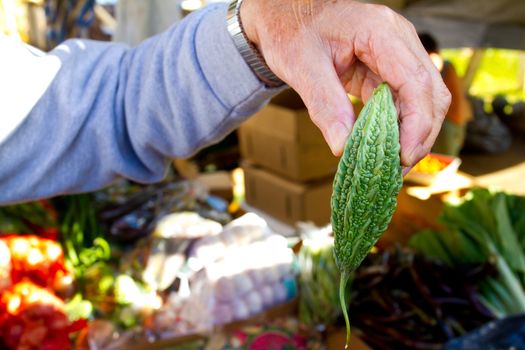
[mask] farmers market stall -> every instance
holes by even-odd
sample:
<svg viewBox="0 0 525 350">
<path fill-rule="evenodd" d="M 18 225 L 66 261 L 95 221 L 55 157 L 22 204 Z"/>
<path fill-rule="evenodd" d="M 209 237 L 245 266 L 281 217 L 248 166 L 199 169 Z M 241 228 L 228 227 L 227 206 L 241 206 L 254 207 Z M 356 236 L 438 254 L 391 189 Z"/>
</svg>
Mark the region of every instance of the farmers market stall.
<svg viewBox="0 0 525 350">
<path fill-rule="evenodd" d="M 342 175 L 333 187 L 340 159 L 333 156 L 298 95 L 288 89 L 239 128 L 234 151 L 211 150 L 206 157 L 174 161 L 173 173 L 161 184 L 142 185 L 122 180 L 105 190 L 0 208 L 0 349 L 46 350 L 79 349 L 88 350 L 221 349 L 344 349 L 347 333 L 343 310 L 348 313 L 351 329 L 350 350 L 428 349 L 461 350 L 525 348 L 525 185 L 525 141 L 518 125 L 524 125 L 519 103 L 490 97 L 491 107 L 509 130 L 508 149 L 498 155 L 466 153 L 456 157 L 430 153 L 407 174 L 395 201 L 386 210 L 383 202 L 371 203 L 369 191 L 354 198 L 348 193 L 358 193 L 358 186 Z M 525 6 L 517 0 L 473 1 L 382 1 L 409 16 L 418 28 L 435 32 L 443 46 L 501 47 L 524 48 Z M 388 227 L 379 240 L 371 242 L 354 270 L 345 272 L 348 282 L 342 285 L 335 238 L 350 221 L 329 205 L 334 192 L 342 206 L 352 202 L 350 212 L 361 210 L 359 217 L 377 215 L 346 231 L 356 232 L 380 220 Z M 48 44 L 42 31 L 36 41 L 43 47 L 71 35 L 86 35 L 91 20 L 116 25 L 107 7 L 87 1 L 81 16 L 91 19 L 65 31 L 60 21 L 77 14 L 63 11 L 51 24 Z M 399 184 L 382 174 L 399 175 L 395 147 L 388 147 L 377 154 L 389 153 L 391 164 L 382 164 L 371 178 L 390 188 Z M 378 121 L 384 140 L 396 137 Z M 370 169 L 362 165 L 356 175 L 366 174 Z M 487 141 L 497 145 L 503 140 L 493 137 Z M 356 112 L 364 105 L 353 99 Z M 42 2 L 30 2 L 31 12 Z M 389 195 L 394 199 L 397 186 Z"/>
<path fill-rule="evenodd" d="M 475 186 L 477 178 L 461 171 L 459 159 L 430 153 L 406 177 L 397 199 L 397 210 L 393 211 L 396 193 L 392 193 L 386 231 L 378 242 L 373 241 L 340 285 L 341 273 L 334 251 L 338 243 L 329 224 L 331 214 L 329 195 L 342 196 L 338 203 L 353 203 L 348 197 L 360 189 L 346 190 L 341 185 L 356 180 L 340 168 L 333 186 L 332 159 L 319 168 L 305 167 L 318 151 L 304 152 L 312 144 L 320 147 L 318 130 L 296 122 L 285 124 L 294 131 L 277 140 L 297 151 L 287 153 L 288 164 L 302 170 L 290 176 L 272 173 L 282 158 L 266 158 L 252 149 L 258 136 L 247 130 L 248 159 L 241 169 L 184 179 L 175 172 L 160 184 L 144 186 L 123 180 L 102 191 L 0 208 L 0 346 L 11 349 L 340 349 L 348 342 L 343 310 L 348 313 L 351 326 L 350 349 L 478 349 L 470 344 L 501 344 L 524 345 L 512 335 L 525 333 L 521 321 L 525 311 L 525 197 Z M 290 105 L 280 104 L 284 118 L 307 118 L 301 105 Z M 340 235 L 346 219 L 342 216 L 332 222 Z M 391 174 L 396 174 L 399 154 L 392 153 Z M 377 110 L 364 108 L 369 118 L 384 118 Z M 360 215 L 384 215 L 384 207 L 373 211 L 367 209 Z M 265 115 L 258 115 L 252 123 L 268 126 Z M 271 204 L 251 212 L 250 202 Z M 307 183 L 292 177 L 308 176 Z M 360 224 L 348 232 L 360 232 Z M 388 97 L 386 89 L 376 95 Z"/>
<path fill-rule="evenodd" d="M 299 349 L 341 349 L 345 336 L 338 291 L 339 273 L 332 252 L 334 243 L 331 228 L 304 223 L 298 226 L 293 237 L 287 239 L 271 230 L 263 218 L 252 213 L 228 212 L 226 201 L 211 194 L 197 182 L 178 180 L 166 184 L 146 187 L 125 183 L 91 195 L 81 195 L 3 208 L 0 242 L 1 262 L 0 334 L 4 346 L 15 349 L 24 347 L 35 350 L 43 343 L 46 349 L 128 349 L 203 348 L 212 344 L 218 349 L 264 349 L 273 344 Z M 525 198 L 479 189 L 467 191 L 459 204 L 446 205 L 440 215 L 441 228 L 417 232 L 404 247 L 391 243 L 375 248 L 352 277 L 347 290 L 352 331 L 351 349 L 439 349 L 449 342 L 452 350 L 462 336 L 492 321 L 525 312 L 525 286 L 522 279 L 525 250 L 523 246 Z"/>
<path fill-rule="evenodd" d="M 347 340 L 343 309 L 348 313 L 351 326 L 351 350 L 386 349 L 478 349 L 478 344 L 525 346 L 521 343 L 525 310 L 525 196 L 481 187 L 478 176 L 508 170 L 508 160 L 519 167 L 524 143 L 514 142 L 508 152 L 515 158 L 483 165 L 476 154 L 458 158 L 429 153 L 404 179 L 388 229 L 349 274 L 347 284 L 340 288 L 341 273 L 334 255 L 334 233 L 330 224 L 330 196 L 358 192 L 338 191 L 346 180 L 346 172 L 333 184 L 338 159 L 327 158 L 316 165 L 316 160 L 329 153 L 317 128 L 300 120 L 309 117 L 294 95 L 278 96 L 269 107 L 275 114 L 262 111 L 241 128 L 241 168 L 204 174 L 183 170 L 192 180 L 184 178 L 176 171 L 160 184 L 144 186 L 123 180 L 102 191 L 0 208 L 0 347 L 11 349 L 295 349 L 343 349 Z M 501 185 L 515 185 L 520 179 L 519 173 Z M 339 229 L 346 224 L 343 217 L 333 225 Z M 367 208 L 363 215 L 382 214 Z M 265 152 L 259 152 L 258 145 L 268 145 Z M 392 158 L 393 172 L 400 160 Z M 288 171 L 281 167 L 284 158 Z"/>
<path fill-rule="evenodd" d="M 299 172 L 299 176 L 313 176 L 313 183 L 271 175 L 272 160 L 261 171 L 258 153 L 250 156 L 252 171 L 269 172 L 260 178 L 270 180 L 264 192 L 243 170 L 198 176 L 190 181 L 173 173 L 161 184 L 144 186 L 123 180 L 102 191 L 0 208 L 0 345 L 9 349 L 342 349 L 348 341 L 345 326 L 347 312 L 352 329 L 349 345 L 353 349 L 478 349 L 468 344 L 500 344 L 525 345 L 514 335 L 525 333 L 521 321 L 525 313 L 525 197 L 475 186 L 477 178 L 460 171 L 460 159 L 430 153 L 405 178 L 402 188 L 397 149 L 390 147 L 391 158 L 375 157 L 374 161 L 391 160 L 390 171 L 375 179 L 391 187 L 389 208 L 383 208 L 381 197 L 350 197 L 359 191 L 352 168 L 340 167 L 328 192 L 343 207 L 329 206 L 329 200 L 315 202 L 323 195 L 332 161 L 323 169 Z M 349 202 L 352 210 L 369 220 L 384 220 L 385 234 L 372 237 L 346 274 L 340 273 L 341 261 L 350 257 L 341 242 L 370 224 L 366 222 L 344 231 Z M 283 222 L 264 209 L 254 213 L 242 202 L 270 194 L 267 199 L 293 223 Z M 355 131 L 386 117 L 377 110 L 366 106 Z M 329 208 L 315 212 L 315 220 L 301 220 L 291 211 L 311 204 Z M 317 129 L 305 129 L 289 141 L 300 149 L 316 138 Z M 389 103 L 391 122 L 396 122 L 393 103 L 384 85 L 368 103 Z M 299 168 L 309 161 L 310 154 L 298 152 L 296 163 Z M 278 191 L 271 190 L 274 183 L 290 191 L 280 199 Z M 372 130 L 389 134 L 396 143 L 396 128 Z M 303 118 L 300 104 L 290 118 Z M 358 149 L 349 147 L 343 159 L 359 159 L 348 154 Z M 390 176 L 398 175 L 399 181 L 390 186 Z M 362 142 L 354 134 L 350 142 Z M 308 218 L 310 211 L 296 212 Z M 255 116 L 255 123 L 266 123 Z M 306 128 L 296 123 L 291 128 Z M 362 205 L 377 208 L 372 212 Z"/>
</svg>

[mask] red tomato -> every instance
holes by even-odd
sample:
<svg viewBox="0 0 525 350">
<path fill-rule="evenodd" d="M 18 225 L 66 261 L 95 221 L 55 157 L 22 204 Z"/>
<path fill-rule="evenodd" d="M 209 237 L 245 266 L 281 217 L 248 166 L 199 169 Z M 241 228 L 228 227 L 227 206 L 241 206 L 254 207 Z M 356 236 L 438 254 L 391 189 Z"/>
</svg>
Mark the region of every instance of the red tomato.
<svg viewBox="0 0 525 350">
<path fill-rule="evenodd" d="M 4 291 L 0 299 L 0 338 L 8 349 L 21 350 L 65 350 L 70 349 L 69 334 L 85 327 L 87 323 L 83 320 L 70 323 L 65 313 L 63 301 L 44 288 L 38 286 L 28 281 L 19 283 Z"/>
<path fill-rule="evenodd" d="M 0 240 L 7 245 L 11 254 L 11 282 L 14 284 L 24 280 L 28 279 L 41 286 L 51 288 L 61 279 L 65 276 L 70 276 L 73 274 L 67 270 L 65 266 L 64 254 L 60 244 L 52 240 L 32 235 L 10 235 L 8 236 L 2 236 Z"/>
</svg>

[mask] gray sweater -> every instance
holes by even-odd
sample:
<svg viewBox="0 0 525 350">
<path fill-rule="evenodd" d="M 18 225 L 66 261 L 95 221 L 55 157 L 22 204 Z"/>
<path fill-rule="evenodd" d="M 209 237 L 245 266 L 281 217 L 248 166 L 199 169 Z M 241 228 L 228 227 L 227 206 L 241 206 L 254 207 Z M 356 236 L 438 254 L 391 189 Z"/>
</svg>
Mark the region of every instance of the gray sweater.
<svg viewBox="0 0 525 350">
<path fill-rule="evenodd" d="M 46 55 L 38 57 L 26 50 L 0 50 L 12 60 L 4 75 L 19 69 L 21 78 L 0 79 L 0 132 L 0 204 L 20 202 L 69 193 L 91 191 L 101 188 L 120 176 L 144 183 L 159 181 L 165 176 L 170 158 L 190 156 L 202 147 L 218 141 L 261 107 L 277 91 L 265 88 L 254 75 L 237 51 L 227 31 L 225 22 L 226 6 L 222 4 L 210 6 L 192 15 L 163 33 L 146 41 L 134 49 L 120 44 L 78 40 L 67 41 Z M 35 66 L 52 58 L 56 64 L 36 69 L 34 75 L 23 77 L 32 61 Z M 35 74 L 44 76 L 45 84 L 38 80 Z M 35 95 L 34 89 L 42 91 Z"/>
</svg>

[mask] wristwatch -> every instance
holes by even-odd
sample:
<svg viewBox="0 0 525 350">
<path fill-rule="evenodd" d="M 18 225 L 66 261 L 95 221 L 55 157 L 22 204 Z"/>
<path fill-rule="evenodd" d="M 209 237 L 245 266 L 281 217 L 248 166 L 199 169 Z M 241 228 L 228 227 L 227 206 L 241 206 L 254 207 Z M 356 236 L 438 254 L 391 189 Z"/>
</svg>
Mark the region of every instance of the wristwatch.
<svg viewBox="0 0 525 350">
<path fill-rule="evenodd" d="M 244 31 L 240 17 L 240 8 L 243 0 L 233 0 L 229 6 L 227 16 L 227 27 L 235 45 L 241 55 L 257 77 L 268 87 L 273 88 L 283 86 L 285 83 L 274 74 L 269 68 L 261 54 L 252 42 L 249 41 Z"/>
</svg>

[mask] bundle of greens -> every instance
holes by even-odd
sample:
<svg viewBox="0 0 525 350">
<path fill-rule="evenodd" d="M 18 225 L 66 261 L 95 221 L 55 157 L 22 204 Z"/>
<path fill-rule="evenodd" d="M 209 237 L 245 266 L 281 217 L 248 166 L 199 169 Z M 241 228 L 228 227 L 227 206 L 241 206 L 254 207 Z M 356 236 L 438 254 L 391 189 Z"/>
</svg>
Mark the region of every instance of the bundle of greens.
<svg viewBox="0 0 525 350">
<path fill-rule="evenodd" d="M 102 229 L 99 225 L 92 195 L 88 194 L 82 194 L 78 195 L 66 196 L 56 200 L 55 204 L 59 212 L 61 242 L 65 253 L 66 261 L 75 273 L 76 278 L 81 283 L 87 269 L 98 263 L 107 261 L 110 257 L 110 248 L 108 243 L 103 237 Z"/>
<path fill-rule="evenodd" d="M 334 323 L 341 314 L 338 289 L 333 287 L 339 280 L 340 274 L 334 259 L 333 252 L 334 238 L 324 235 L 319 235 L 321 236 L 304 239 L 298 257 L 298 261 L 300 269 L 299 276 L 299 317 L 302 323 L 312 327 L 325 327 Z"/>
<path fill-rule="evenodd" d="M 525 312 L 525 198 L 498 192 L 492 192 L 486 189 L 473 189 L 462 198 L 459 204 L 446 204 L 442 213 L 440 220 L 444 227 L 441 231 L 426 230 L 418 233 L 411 239 L 409 245 L 416 250 L 430 257 L 438 259 L 450 266 L 459 266 L 475 263 L 489 263 L 495 266 L 498 273 L 495 277 L 488 277 L 481 281 L 481 291 L 483 302 L 493 313 L 499 317 Z"/>
<path fill-rule="evenodd" d="M 75 275 L 75 289 L 77 293 L 69 301 L 65 307 L 70 319 L 101 317 L 112 320 L 120 326 L 127 328 L 136 325 L 141 319 L 141 312 L 152 308 L 159 301 L 155 293 L 148 289 L 140 282 L 124 274 L 120 271 L 118 251 L 120 247 L 115 244 L 111 246 L 106 238 L 106 232 L 99 219 L 99 204 L 95 199 L 93 194 L 82 194 L 57 198 L 55 202 L 59 215 L 61 241 L 64 251 L 66 262 Z"/>
</svg>

